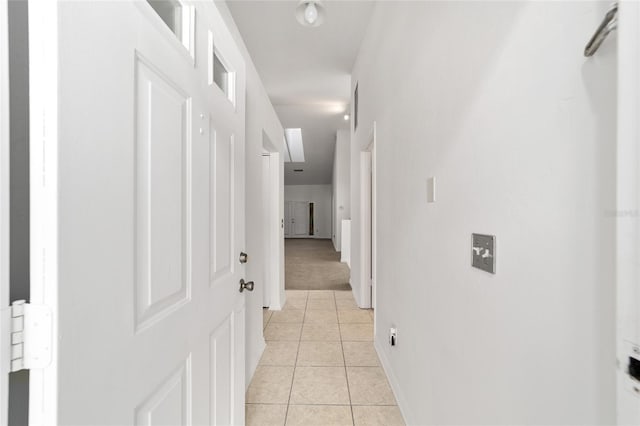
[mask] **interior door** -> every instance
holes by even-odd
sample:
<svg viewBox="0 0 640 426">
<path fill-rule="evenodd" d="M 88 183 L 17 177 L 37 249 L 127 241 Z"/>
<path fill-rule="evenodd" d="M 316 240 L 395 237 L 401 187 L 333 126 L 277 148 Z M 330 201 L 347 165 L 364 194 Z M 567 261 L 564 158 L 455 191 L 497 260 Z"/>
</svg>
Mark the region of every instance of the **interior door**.
<svg viewBox="0 0 640 426">
<path fill-rule="evenodd" d="M 309 203 L 297 201 L 293 203 L 293 232 L 295 236 L 304 236 L 309 234 Z"/>
<path fill-rule="evenodd" d="M 284 232 L 286 237 L 293 235 L 293 202 L 286 201 L 284 208 Z"/>
<path fill-rule="evenodd" d="M 32 197 L 34 201 L 32 221 L 32 302 L 51 306 L 54 317 L 53 360 L 49 366 L 31 373 L 30 421 L 36 424 L 139 424 L 143 425 L 242 424 L 244 420 L 244 295 L 238 291 L 244 268 L 237 259 L 244 246 L 244 164 L 245 64 L 214 2 L 189 2 L 180 0 L 85 2 L 31 0 L 30 7 Z"/>
</svg>

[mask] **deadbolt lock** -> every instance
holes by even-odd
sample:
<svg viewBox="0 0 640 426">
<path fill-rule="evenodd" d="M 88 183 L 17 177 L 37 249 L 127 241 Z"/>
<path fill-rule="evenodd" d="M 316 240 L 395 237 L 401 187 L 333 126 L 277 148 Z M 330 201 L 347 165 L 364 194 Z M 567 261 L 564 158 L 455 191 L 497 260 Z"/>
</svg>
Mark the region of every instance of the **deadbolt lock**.
<svg viewBox="0 0 640 426">
<path fill-rule="evenodd" d="M 239 256 L 239 262 L 242 264 L 244 264 L 248 262 L 248 254 L 243 252 L 241 252 Z"/>
</svg>

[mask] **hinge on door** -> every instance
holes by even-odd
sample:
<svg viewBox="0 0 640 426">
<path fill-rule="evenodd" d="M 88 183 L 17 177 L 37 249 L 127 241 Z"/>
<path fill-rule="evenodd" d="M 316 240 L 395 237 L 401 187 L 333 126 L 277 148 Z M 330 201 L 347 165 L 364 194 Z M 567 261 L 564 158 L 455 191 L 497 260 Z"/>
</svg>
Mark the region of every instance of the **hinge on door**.
<svg viewBox="0 0 640 426">
<path fill-rule="evenodd" d="M 10 372 L 26 369 L 43 368 L 49 365 L 51 361 L 52 343 L 52 313 L 48 306 L 29 304 L 22 300 L 12 302 L 11 309 L 11 361 Z"/>
</svg>

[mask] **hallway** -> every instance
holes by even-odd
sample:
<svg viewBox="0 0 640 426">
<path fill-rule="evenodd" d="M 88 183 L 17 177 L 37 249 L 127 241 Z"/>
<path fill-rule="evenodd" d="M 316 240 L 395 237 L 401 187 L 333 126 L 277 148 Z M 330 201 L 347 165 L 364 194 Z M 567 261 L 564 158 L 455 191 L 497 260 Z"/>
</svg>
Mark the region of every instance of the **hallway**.
<svg viewBox="0 0 640 426">
<path fill-rule="evenodd" d="M 640 425 L 640 16 L 640 1 L 510 1 L 134 0 L 74 1 L 0 0 L 0 293 L 1 327 L 0 425 L 386 425 Z"/>
<path fill-rule="evenodd" d="M 293 290 L 351 290 L 349 283 L 349 269 L 347 265 L 340 262 L 340 253 L 335 251 L 331 240 L 321 239 L 285 239 L 285 288 Z"/>
<path fill-rule="evenodd" d="M 403 425 L 402 417 L 373 346 L 373 311 L 358 309 L 350 291 L 313 291 L 287 290 L 287 301 L 284 310 L 274 312 L 264 309 L 264 332 L 267 346 L 246 395 L 246 425 Z"/>
</svg>

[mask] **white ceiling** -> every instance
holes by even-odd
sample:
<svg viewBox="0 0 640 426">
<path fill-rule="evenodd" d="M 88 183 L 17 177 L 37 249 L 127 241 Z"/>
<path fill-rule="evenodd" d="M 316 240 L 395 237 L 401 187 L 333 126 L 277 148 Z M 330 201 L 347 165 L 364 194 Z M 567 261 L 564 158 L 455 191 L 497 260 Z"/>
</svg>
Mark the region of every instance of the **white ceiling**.
<svg viewBox="0 0 640 426">
<path fill-rule="evenodd" d="M 363 37 L 370 19 L 373 6 L 373 1 L 324 1 L 325 21 L 320 27 L 303 27 L 295 20 L 295 11 L 298 1 L 257 1 L 229 0 L 227 3 L 277 113 L 284 127 L 301 128 L 304 146 L 305 163 L 285 163 L 285 184 L 331 184 L 336 129 L 348 126 L 342 117 L 348 109 L 350 95 L 350 74 Z M 293 173 L 293 168 L 303 168 L 303 173 Z"/>
</svg>

